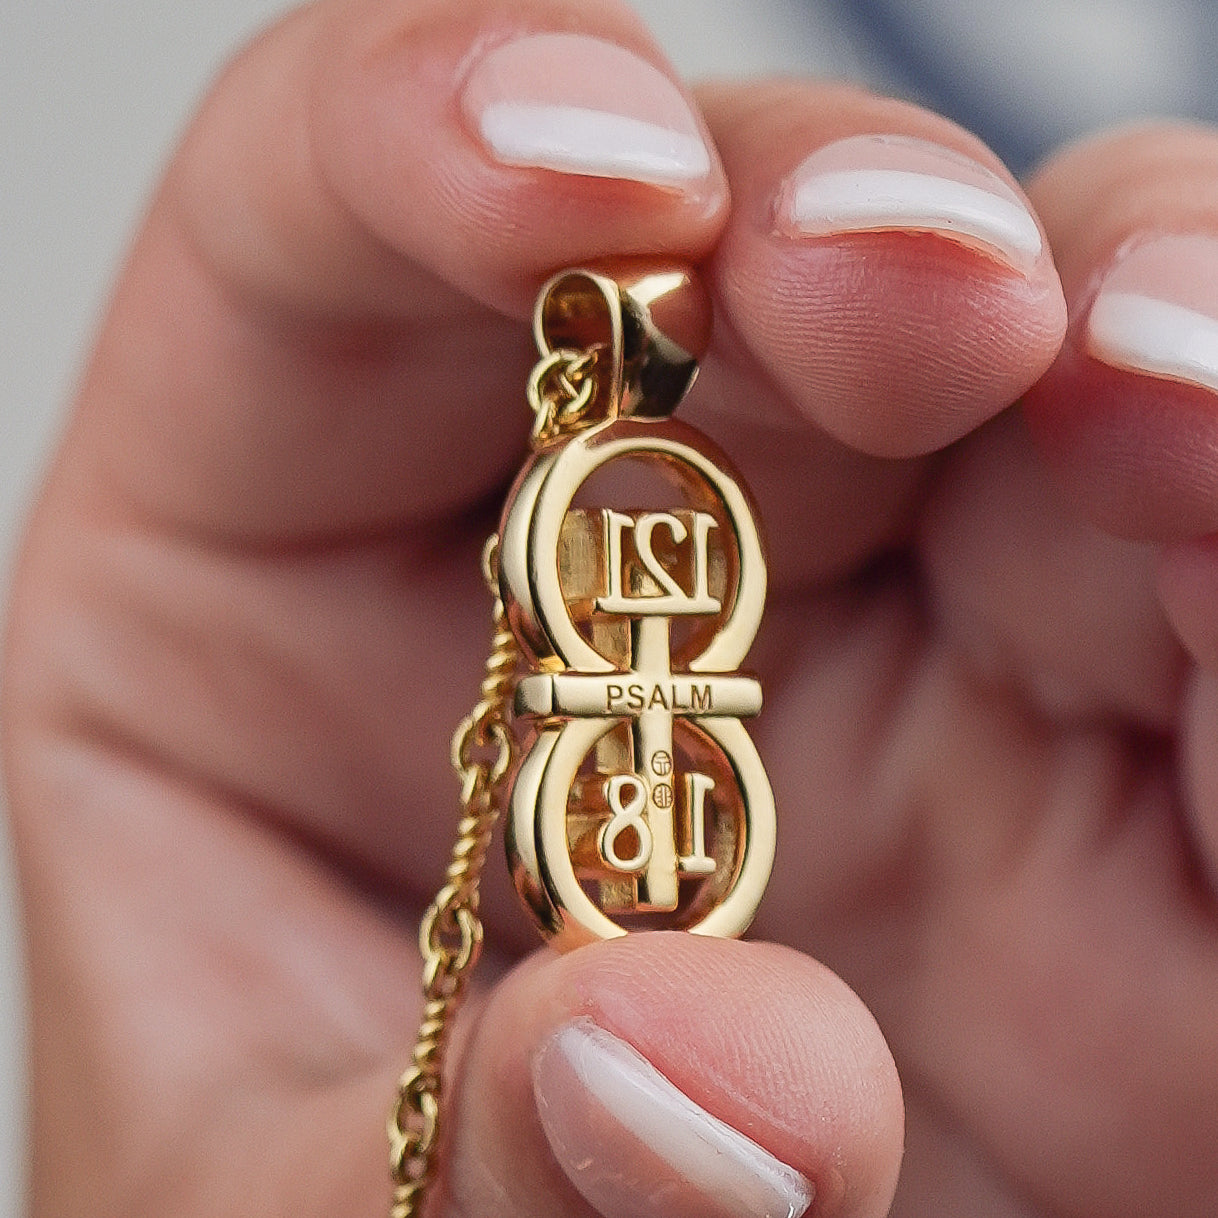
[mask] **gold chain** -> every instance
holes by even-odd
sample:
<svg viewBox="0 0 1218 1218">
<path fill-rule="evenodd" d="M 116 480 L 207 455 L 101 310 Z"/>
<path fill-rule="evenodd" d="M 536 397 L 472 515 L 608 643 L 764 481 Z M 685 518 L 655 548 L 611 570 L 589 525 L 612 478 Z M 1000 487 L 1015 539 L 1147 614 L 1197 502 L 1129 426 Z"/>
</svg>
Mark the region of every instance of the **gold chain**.
<svg viewBox="0 0 1218 1218">
<path fill-rule="evenodd" d="M 452 739 L 451 762 L 461 782 L 461 817 L 445 883 L 425 913 L 418 933 L 423 965 L 424 1009 L 411 1062 L 399 1080 L 396 1100 L 387 1125 L 394 1192 L 391 1218 L 417 1218 L 433 1175 L 439 1137 L 444 1055 L 450 1030 L 481 948 L 484 930 L 479 915 L 479 885 L 499 808 L 499 787 L 512 762 L 513 743 L 508 723 L 508 709 L 520 653 L 506 620 L 495 571 L 498 537 L 492 535 L 483 551 L 483 572 L 493 597 L 493 636 L 478 704 L 458 727 Z"/>
<path fill-rule="evenodd" d="M 479 915 L 479 886 L 494 828 L 499 816 L 500 786 L 512 763 L 513 742 L 508 719 L 520 654 L 499 594 L 497 567 L 498 537 L 492 534 L 483 550 L 483 574 L 493 598 L 493 635 L 478 704 L 453 733 L 451 763 L 461 783 L 461 817 L 445 883 L 425 913 L 418 937 L 423 961 L 424 1008 L 411 1062 L 398 1081 L 396 1099 L 387 1124 L 394 1192 L 390 1218 L 417 1218 L 434 1175 L 440 1132 L 444 1058 L 449 1032 L 482 947 L 483 927 Z M 558 350 L 538 361 L 528 383 L 528 400 L 536 415 L 532 439 L 536 446 L 579 426 L 596 389 L 595 362 L 600 347 L 584 351 Z"/>
</svg>

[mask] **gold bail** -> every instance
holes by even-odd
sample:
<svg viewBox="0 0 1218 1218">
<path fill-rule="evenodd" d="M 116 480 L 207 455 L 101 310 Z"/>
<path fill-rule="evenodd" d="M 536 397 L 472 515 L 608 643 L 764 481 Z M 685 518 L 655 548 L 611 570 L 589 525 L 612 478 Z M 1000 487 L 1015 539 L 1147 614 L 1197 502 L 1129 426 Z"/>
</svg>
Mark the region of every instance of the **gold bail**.
<svg viewBox="0 0 1218 1218">
<path fill-rule="evenodd" d="M 596 385 L 587 412 L 589 422 L 621 417 L 664 418 L 672 413 L 693 384 L 699 361 L 709 344 L 712 316 L 709 297 L 692 268 L 637 260 L 623 260 L 588 268 L 566 269 L 542 286 L 534 313 L 534 334 L 543 359 L 556 351 L 595 352 L 594 371 Z"/>
</svg>

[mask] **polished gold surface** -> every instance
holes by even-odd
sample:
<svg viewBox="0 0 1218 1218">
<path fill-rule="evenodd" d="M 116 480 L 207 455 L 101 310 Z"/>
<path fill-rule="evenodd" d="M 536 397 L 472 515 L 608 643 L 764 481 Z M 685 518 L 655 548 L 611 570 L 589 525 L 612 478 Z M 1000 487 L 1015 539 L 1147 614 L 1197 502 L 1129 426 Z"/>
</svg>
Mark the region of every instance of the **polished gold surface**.
<svg viewBox="0 0 1218 1218">
<path fill-rule="evenodd" d="M 388 1125 L 394 1218 L 417 1218 L 434 1177 L 441 1132 L 443 1062 L 448 1032 L 480 950 L 479 886 L 491 832 L 505 801 L 509 865 L 521 897 L 542 931 L 564 948 L 649 927 L 682 927 L 696 934 L 732 936 L 747 929 L 765 889 L 775 852 L 775 808 L 764 766 L 741 720 L 761 711 L 761 686 L 739 671 L 761 623 L 767 574 L 749 497 L 727 460 L 702 434 L 668 417 L 691 385 L 710 335 L 709 299 L 690 270 L 635 262 L 563 271 L 541 288 L 533 325 L 541 355 L 527 386 L 535 450 L 508 497 L 499 532 L 487 545 L 483 571 L 495 594 L 495 631 L 480 701 L 454 735 L 451 760 L 461 782 L 462 817 L 447 878 L 421 925 L 424 1011 L 411 1062 L 401 1078 Z"/>
<path fill-rule="evenodd" d="M 765 887 L 774 855 L 774 805 L 764 768 L 739 719 L 761 710 L 760 686 L 734 670 L 744 659 L 761 622 L 766 580 L 761 546 L 747 496 L 723 455 L 695 430 L 670 420 L 619 419 L 579 432 L 560 445 L 543 446 L 517 483 L 501 522 L 500 588 L 509 619 L 532 669 L 516 687 L 515 714 L 534 721 L 534 734 L 514 779 L 508 817 L 508 857 L 519 892 L 543 931 L 565 948 L 644 926 L 679 926 L 703 934 L 738 935 L 749 925 Z M 649 501 L 643 508 L 624 504 L 631 492 Z M 618 747 L 601 746 L 616 731 Z M 640 463 L 650 479 L 642 490 Z"/>
<path fill-rule="evenodd" d="M 669 415 L 690 388 L 710 338 L 711 306 L 704 288 L 691 271 L 670 266 L 659 268 L 636 260 L 562 271 L 541 288 L 534 315 L 534 334 L 543 363 L 558 352 L 592 355 L 596 385 L 586 416 L 588 425 L 630 415 L 661 417 Z"/>
<path fill-rule="evenodd" d="M 418 939 L 424 963 L 423 988 L 424 1009 L 411 1062 L 400 1078 L 387 1129 L 390 1148 L 390 1171 L 394 1192 L 390 1218 L 416 1218 L 432 1178 L 439 1141 L 443 1062 L 449 1029 L 482 946 L 483 929 L 479 914 L 480 881 L 494 826 L 499 816 L 502 784 L 512 764 L 514 748 L 507 715 L 520 654 L 497 591 L 497 537 L 490 538 L 483 552 L 484 576 L 494 598 L 492 639 L 479 702 L 453 733 L 450 761 L 461 783 L 461 817 L 445 883 L 425 913 Z"/>
<path fill-rule="evenodd" d="M 749 498 L 726 458 L 700 433 L 667 417 L 691 384 L 710 324 L 706 298 L 686 271 L 618 267 L 614 272 L 575 269 L 555 275 L 540 292 L 533 326 L 542 358 L 530 400 L 540 421 L 534 433 L 537 450 L 508 497 L 500 528 L 500 593 L 529 669 L 517 686 L 513 711 L 531 730 L 512 783 L 507 830 L 509 862 L 521 897 L 543 931 L 565 947 L 647 926 L 677 926 L 704 934 L 740 935 L 753 917 L 773 864 L 774 803 L 763 765 L 739 720 L 761 710 L 760 686 L 738 671 L 760 626 L 766 590 L 765 564 Z"/>
</svg>

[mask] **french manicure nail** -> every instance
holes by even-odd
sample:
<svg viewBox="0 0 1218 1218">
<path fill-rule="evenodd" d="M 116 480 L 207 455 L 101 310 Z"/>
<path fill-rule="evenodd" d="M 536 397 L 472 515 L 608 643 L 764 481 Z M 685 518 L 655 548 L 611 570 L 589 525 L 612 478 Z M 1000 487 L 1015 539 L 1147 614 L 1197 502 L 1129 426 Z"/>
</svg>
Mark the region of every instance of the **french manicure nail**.
<svg viewBox="0 0 1218 1218">
<path fill-rule="evenodd" d="M 871 134 L 844 138 L 819 149 L 800 164 L 781 189 L 777 206 L 778 229 L 790 236 L 819 236 L 878 231 L 927 231 L 980 248 L 1022 272 L 1040 255 L 1044 243 L 1037 223 L 1015 190 L 985 166 L 948 148 L 913 137 Z"/>
<path fill-rule="evenodd" d="M 1120 369 L 1185 382 L 1218 392 L 1218 238 L 1195 234 L 1157 236 L 1126 248 L 1104 276 L 1089 312 L 1086 330 L 1086 350 L 1098 360 Z"/>
<path fill-rule="evenodd" d="M 654 66 L 620 46 L 589 36 L 567 33 L 529 35 L 494 48 L 475 66 L 465 86 L 462 101 L 465 114 L 492 156 L 501 163 L 596 177 L 625 179 L 676 188 L 704 180 L 712 171 L 712 156 L 695 114 L 677 86 Z"/>
<path fill-rule="evenodd" d="M 815 1195 L 808 1180 L 740 1132 L 707 1113 L 670 1082 L 635 1049 L 585 1017 L 562 1025 L 542 1046 L 533 1063 L 534 1088 L 541 1123 L 559 1164 L 585 1199 L 605 1218 L 796 1218 L 805 1213 Z"/>
</svg>

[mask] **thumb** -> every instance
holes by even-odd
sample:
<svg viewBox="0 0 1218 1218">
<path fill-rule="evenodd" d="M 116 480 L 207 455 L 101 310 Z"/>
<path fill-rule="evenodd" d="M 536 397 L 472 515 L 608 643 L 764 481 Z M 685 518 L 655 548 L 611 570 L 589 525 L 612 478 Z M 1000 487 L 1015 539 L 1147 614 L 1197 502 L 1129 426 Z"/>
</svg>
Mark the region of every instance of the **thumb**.
<svg viewBox="0 0 1218 1218">
<path fill-rule="evenodd" d="M 857 997 L 831 972 L 800 954 L 778 946 L 713 940 L 678 933 L 638 935 L 586 947 L 564 957 L 540 952 L 509 975 L 495 990 L 465 1041 L 459 1092 L 452 1106 L 450 1136 L 433 1213 L 446 1216 L 657 1218 L 792 1218 L 805 1213 L 853 1218 L 883 1218 L 892 1200 L 902 1148 L 903 1110 L 896 1070 L 879 1030 Z"/>
</svg>

